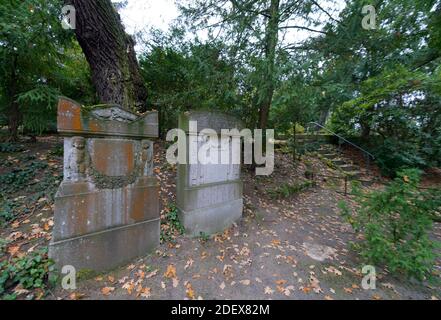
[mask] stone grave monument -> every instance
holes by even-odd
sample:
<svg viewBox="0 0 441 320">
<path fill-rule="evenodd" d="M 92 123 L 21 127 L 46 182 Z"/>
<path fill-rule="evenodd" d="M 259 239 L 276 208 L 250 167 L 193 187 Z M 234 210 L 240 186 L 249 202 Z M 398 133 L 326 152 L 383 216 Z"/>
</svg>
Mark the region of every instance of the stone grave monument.
<svg viewBox="0 0 441 320">
<path fill-rule="evenodd" d="M 99 271 L 112 269 L 139 256 L 146 255 L 159 244 L 160 230 L 159 202 L 157 181 L 153 175 L 153 143 L 150 139 L 158 136 L 158 117 L 156 112 L 150 112 L 143 116 L 139 116 L 118 106 L 110 106 L 90 108 L 82 107 L 75 102 L 66 98 L 61 98 L 58 107 L 58 131 L 64 138 L 64 179 L 59 188 L 55 198 L 55 211 L 53 237 L 49 249 L 49 254 L 60 270 L 65 265 L 73 266 L 78 272 L 82 270 Z"/>
<path fill-rule="evenodd" d="M 225 136 L 221 139 L 221 130 L 241 129 L 241 122 L 233 117 L 218 112 L 191 111 L 181 114 L 179 120 L 179 128 L 186 133 L 186 156 L 187 160 L 185 164 L 178 163 L 177 196 L 177 206 L 180 219 L 184 226 L 187 234 L 198 237 L 201 233 L 210 234 L 221 232 L 237 220 L 241 218 L 243 209 L 243 186 L 240 176 L 240 163 L 232 162 L 233 138 L 240 140 L 240 136 L 233 134 Z M 218 136 L 218 143 L 210 143 L 208 149 L 206 144 L 210 138 L 210 134 L 203 133 L 208 128 Z M 199 161 L 198 155 L 200 152 L 207 153 L 209 157 L 215 157 L 217 161 Z M 226 163 L 219 161 L 223 154 L 230 160 Z M 191 130 L 191 123 L 197 123 L 197 130 Z"/>
</svg>

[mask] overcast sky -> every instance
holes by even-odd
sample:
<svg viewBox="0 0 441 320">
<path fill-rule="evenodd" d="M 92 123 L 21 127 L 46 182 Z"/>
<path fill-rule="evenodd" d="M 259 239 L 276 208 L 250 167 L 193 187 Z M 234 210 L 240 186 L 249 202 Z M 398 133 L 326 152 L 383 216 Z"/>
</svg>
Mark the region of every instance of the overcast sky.
<svg viewBox="0 0 441 320">
<path fill-rule="evenodd" d="M 153 27 L 162 29 L 165 31 L 172 20 L 178 17 L 179 12 L 173 1 L 175 0 L 129 0 L 127 7 L 121 10 L 120 13 L 127 31 L 129 34 L 133 34 L 147 28 Z"/>
<path fill-rule="evenodd" d="M 126 29 L 129 34 L 134 34 L 141 31 L 146 31 L 153 27 L 166 31 L 169 25 L 174 19 L 178 17 L 179 12 L 175 4 L 175 0 L 128 0 L 128 5 L 119 11 Z M 286 42 L 291 44 L 303 40 L 315 34 L 303 30 L 293 29 L 288 31 L 283 37 Z M 330 4 L 326 1 L 322 1 L 321 4 L 326 10 L 335 11 L 334 16 L 337 17 L 338 12 L 344 8 L 345 2 L 344 0 L 336 0 L 336 3 Z M 136 49 L 138 52 L 143 51 L 141 47 L 137 44 Z M 321 14 L 322 18 L 324 15 L 322 12 Z M 320 29 L 319 27 L 315 29 Z"/>
</svg>

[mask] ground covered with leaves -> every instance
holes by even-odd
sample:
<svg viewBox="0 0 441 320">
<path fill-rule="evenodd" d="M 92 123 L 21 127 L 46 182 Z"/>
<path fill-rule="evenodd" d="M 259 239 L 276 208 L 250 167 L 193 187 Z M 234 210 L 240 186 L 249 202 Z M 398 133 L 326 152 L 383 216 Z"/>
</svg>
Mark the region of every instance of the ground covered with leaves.
<svg viewBox="0 0 441 320">
<path fill-rule="evenodd" d="M 337 204 L 342 199 L 355 206 L 351 200 L 342 193 L 344 189 L 341 179 L 331 178 L 339 174 L 317 155 L 305 156 L 302 162 L 293 163 L 290 153 L 277 152 L 275 173 L 269 177 L 256 177 L 251 169 L 243 168 L 245 210 L 242 220 L 224 232 L 211 237 L 202 234 L 199 238 L 187 238 L 178 218 L 175 204 L 176 182 L 176 167 L 165 162 L 165 146 L 162 142 L 156 143 L 155 170 L 160 185 L 161 219 L 161 245 L 154 253 L 136 260 L 128 265 L 104 274 L 83 276 L 77 284 L 77 291 L 66 291 L 52 285 L 47 273 L 53 267 L 46 254 L 53 224 L 53 199 L 57 188 L 62 179 L 62 150 L 61 139 L 54 137 L 38 138 L 38 143 L 23 143 L 19 146 L 2 144 L 0 174 L 1 184 L 0 239 L 1 251 L 0 298 L 5 299 L 264 299 L 437 299 L 441 297 L 441 289 L 436 282 L 419 282 L 388 273 L 387 268 L 377 267 L 378 276 L 375 290 L 362 290 L 362 260 L 351 244 L 362 240 L 341 215 Z M 317 177 L 313 185 L 305 176 L 305 172 L 311 169 L 328 177 Z M 432 237 L 441 240 L 441 227 L 436 223 Z M 440 265 L 438 261 L 434 275 L 439 280 Z M 382 188 L 382 184 L 373 184 L 369 188 Z M 364 172 L 364 178 L 369 179 L 369 172 Z"/>
</svg>

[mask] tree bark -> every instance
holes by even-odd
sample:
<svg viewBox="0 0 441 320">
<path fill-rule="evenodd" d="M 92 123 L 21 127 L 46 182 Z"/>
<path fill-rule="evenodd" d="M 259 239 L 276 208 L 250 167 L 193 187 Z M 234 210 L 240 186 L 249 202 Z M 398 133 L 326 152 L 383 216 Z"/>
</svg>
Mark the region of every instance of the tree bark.
<svg viewBox="0 0 441 320">
<path fill-rule="evenodd" d="M 12 66 L 12 72 L 10 80 L 9 78 L 9 83 L 7 87 L 7 95 L 9 99 L 8 120 L 9 140 L 14 142 L 18 141 L 18 130 L 20 123 L 21 116 L 20 112 L 19 105 L 16 99 L 17 91 L 17 56 L 14 54 Z"/>
<path fill-rule="evenodd" d="M 278 41 L 278 34 L 280 18 L 280 0 L 271 0 L 269 10 L 269 16 L 266 28 L 265 43 L 265 64 L 263 78 L 262 94 L 260 99 L 259 122 L 259 127 L 264 130 L 267 128 L 269 113 L 273 97 L 275 85 L 274 86 L 275 76 L 275 69 L 276 49 Z"/>
<path fill-rule="evenodd" d="M 145 111 L 147 92 L 141 75 L 139 66 L 134 49 L 134 41 L 131 36 L 126 34 L 119 15 L 113 6 L 110 0 L 66 0 L 65 2 L 74 6 L 76 11 L 76 25 L 75 34 L 91 68 L 93 81 L 99 98 L 102 103 L 117 104 L 128 110 L 134 110 Z"/>
</svg>

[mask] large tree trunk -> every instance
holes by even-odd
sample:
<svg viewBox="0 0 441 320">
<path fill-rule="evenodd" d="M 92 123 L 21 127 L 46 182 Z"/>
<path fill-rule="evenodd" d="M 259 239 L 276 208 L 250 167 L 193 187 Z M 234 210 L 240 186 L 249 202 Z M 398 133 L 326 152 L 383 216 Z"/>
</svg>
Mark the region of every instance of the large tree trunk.
<svg viewBox="0 0 441 320">
<path fill-rule="evenodd" d="M 127 109 L 145 111 L 145 103 L 147 96 L 145 85 L 141 76 L 139 66 L 134 49 L 134 40 L 126 34 L 119 15 L 114 8 L 110 0 L 66 0 L 65 2 L 74 6 L 76 10 L 76 26 L 75 33 L 91 68 L 93 81 L 99 98 L 102 103 L 118 104 Z"/>
<path fill-rule="evenodd" d="M 9 139 L 12 141 L 18 141 L 18 129 L 20 124 L 21 116 L 20 112 L 19 105 L 16 99 L 17 91 L 17 57 L 15 54 L 13 57 L 12 69 L 12 73 L 7 88 L 7 93 L 9 106 L 7 114 L 8 118 Z"/>
<path fill-rule="evenodd" d="M 275 69 L 276 49 L 278 41 L 278 35 L 280 14 L 279 10 L 280 0 L 271 0 L 269 11 L 269 16 L 266 28 L 265 45 L 265 62 L 263 78 L 263 85 L 261 89 L 259 117 L 259 127 L 264 130 L 267 128 L 269 113 L 273 97 L 275 85 L 274 86 L 275 76 Z"/>
</svg>

